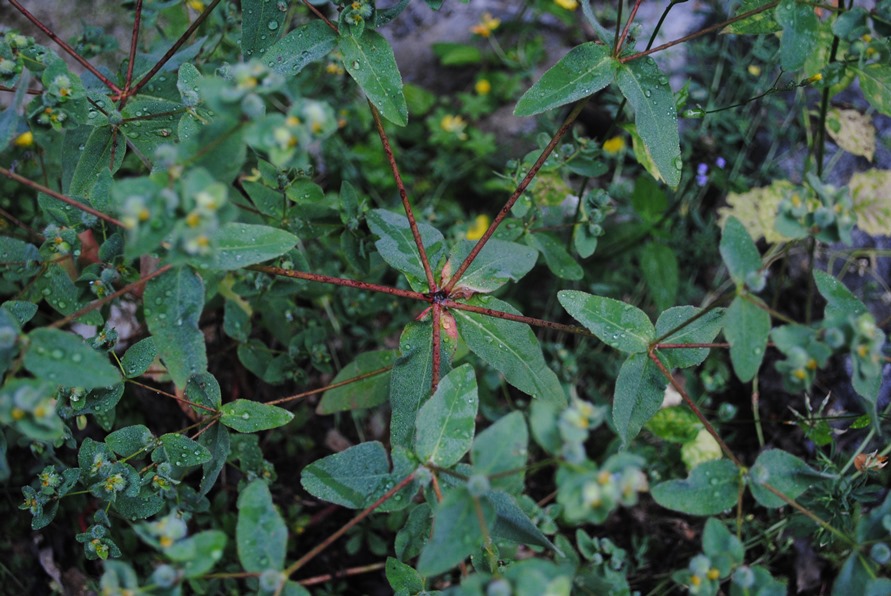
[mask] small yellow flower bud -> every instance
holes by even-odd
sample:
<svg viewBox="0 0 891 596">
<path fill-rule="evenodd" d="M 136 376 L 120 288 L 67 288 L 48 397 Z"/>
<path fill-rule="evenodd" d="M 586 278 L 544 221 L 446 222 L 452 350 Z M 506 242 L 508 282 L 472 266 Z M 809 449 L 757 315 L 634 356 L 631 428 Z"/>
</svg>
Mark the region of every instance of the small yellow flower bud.
<svg viewBox="0 0 891 596">
<path fill-rule="evenodd" d="M 32 131 L 27 131 L 14 138 L 13 145 L 17 147 L 24 148 L 31 147 L 34 143 L 34 139 Z"/>
</svg>

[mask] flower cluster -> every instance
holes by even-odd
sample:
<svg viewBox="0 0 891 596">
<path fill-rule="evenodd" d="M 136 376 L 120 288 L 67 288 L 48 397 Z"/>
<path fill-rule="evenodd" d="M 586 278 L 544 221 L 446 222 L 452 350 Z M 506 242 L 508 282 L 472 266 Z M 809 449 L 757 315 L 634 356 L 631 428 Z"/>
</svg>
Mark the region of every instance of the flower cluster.
<svg viewBox="0 0 891 596">
<path fill-rule="evenodd" d="M 486 12 L 482 16 L 480 22 L 472 26 L 469 30 L 474 34 L 486 38 L 490 37 L 492 33 L 500 26 L 501 20 L 492 16 L 491 13 Z"/>
<path fill-rule="evenodd" d="M 697 172 L 695 180 L 697 185 L 701 187 L 705 186 L 708 182 L 709 178 L 708 174 L 710 165 L 700 162 L 697 167 Z M 714 165 L 718 168 L 723 170 L 727 166 L 726 160 L 720 156 L 715 159 Z"/>
<path fill-rule="evenodd" d="M 852 230 L 856 222 L 850 191 L 846 188 L 837 189 L 821 182 L 810 174 L 808 180 L 809 185 L 805 187 L 794 187 L 788 190 L 779 205 L 776 223 L 776 230 L 787 237 L 796 239 L 811 236 L 823 242 L 839 242 L 850 243 Z"/>
</svg>

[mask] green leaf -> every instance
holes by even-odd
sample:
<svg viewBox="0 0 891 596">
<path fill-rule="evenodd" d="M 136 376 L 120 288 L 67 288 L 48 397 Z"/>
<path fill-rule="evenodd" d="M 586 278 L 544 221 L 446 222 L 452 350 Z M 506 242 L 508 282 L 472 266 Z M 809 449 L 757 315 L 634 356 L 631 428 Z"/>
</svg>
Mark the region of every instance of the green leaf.
<svg viewBox="0 0 891 596">
<path fill-rule="evenodd" d="M 778 24 L 783 28 L 780 42 L 780 56 L 782 68 L 787 71 L 797 70 L 802 67 L 818 41 L 820 22 L 811 5 L 797 2 L 799 0 L 781 0 L 775 11 L 775 18 Z"/>
<path fill-rule="evenodd" d="M 237 504 L 238 514 L 236 529 L 236 542 L 239 559 L 245 571 L 256 573 L 271 569 L 281 570 L 284 566 L 288 533 L 284 520 L 274 504 L 268 487 L 263 480 L 255 480 L 246 486 L 239 495 Z"/>
<path fill-rule="evenodd" d="M 672 510 L 693 515 L 707 516 L 716 515 L 736 505 L 739 494 L 739 473 L 737 467 L 728 459 L 719 459 L 705 462 L 694 468 L 687 479 L 666 481 L 652 487 L 651 493 L 657 504 Z"/>
<path fill-rule="evenodd" d="M 482 52 L 477 48 L 467 44 L 444 42 L 438 42 L 430 45 L 432 50 L 439 60 L 442 66 L 461 66 L 480 63 L 482 59 Z"/>
<path fill-rule="evenodd" d="M 781 28 L 774 18 L 774 14 L 775 8 L 771 8 L 726 26 L 721 32 L 723 34 L 766 34 L 773 33 L 780 30 Z M 775 0 L 742 0 L 735 11 L 734 16 L 738 16 L 756 9 L 766 4 L 773 2 Z"/>
<path fill-rule="evenodd" d="M 814 269 L 813 274 L 817 289 L 827 302 L 823 316 L 828 320 L 845 320 L 850 316 L 856 317 L 868 312 L 866 306 L 841 282 L 829 273 Z"/>
<path fill-rule="evenodd" d="M 222 425 L 218 424 L 201 434 L 198 441 L 210 451 L 212 458 L 202 466 L 202 475 L 198 493 L 204 497 L 213 487 L 231 453 L 231 442 L 228 430 Z M 239 435 L 244 437 L 254 435 Z"/>
<path fill-rule="evenodd" d="M 616 80 L 621 91 L 634 111 L 636 130 L 646 146 L 647 150 L 663 181 L 673 189 L 679 185 L 682 165 L 675 103 L 675 99 L 666 77 L 651 57 L 645 57 L 618 66 Z"/>
<path fill-rule="evenodd" d="M 777 508 L 786 505 L 785 501 L 763 486 L 767 483 L 791 499 L 795 499 L 824 477 L 797 457 L 785 451 L 778 449 L 768 449 L 760 454 L 749 471 L 749 486 L 753 496 L 761 505 L 771 508 Z"/>
<path fill-rule="evenodd" d="M 891 116 L 891 66 L 881 63 L 874 63 L 868 65 L 861 69 L 854 69 L 859 76 L 860 86 L 864 96 L 871 105 L 879 112 L 887 116 Z"/>
<path fill-rule="evenodd" d="M 366 28 L 359 38 L 344 33 L 339 37 L 337 46 L 343 56 L 344 67 L 384 118 L 400 126 L 407 125 L 408 110 L 403 91 L 402 79 L 391 47 L 387 40 L 375 31 Z"/>
<path fill-rule="evenodd" d="M 519 100 L 514 111 L 515 116 L 528 116 L 536 114 L 564 105 L 591 95 L 602 89 L 611 83 L 618 63 L 612 56 L 609 46 L 588 42 L 574 48 L 544 74 Z"/>
<path fill-rule="evenodd" d="M 56 329 L 43 327 L 35 330 L 29 334 L 29 346 L 24 356 L 24 367 L 41 380 L 46 380 L 59 385 L 89 389 L 112 386 L 121 381 L 120 371 L 110 363 L 106 355 L 97 351 L 84 342 L 79 336 Z"/>
<path fill-rule="evenodd" d="M 704 554 L 711 558 L 713 566 L 717 567 L 722 577 L 743 563 L 745 555 L 745 549 L 741 541 L 729 531 L 725 524 L 715 518 L 709 518 L 703 531 L 702 542 Z"/>
<path fill-rule="evenodd" d="M 388 557 L 386 562 L 385 573 L 388 581 L 395 594 L 403 593 L 408 594 L 416 594 L 424 590 L 424 582 L 419 573 L 411 566 L 404 563 L 393 557 Z"/>
<path fill-rule="evenodd" d="M 199 319 L 204 306 L 204 285 L 200 277 L 190 269 L 184 267 L 169 271 L 147 283 L 143 301 L 143 310 L 149 330 L 154 338 L 158 352 L 175 384 L 182 388 L 190 375 L 207 371 L 207 359 L 204 335 L 199 327 Z"/>
<path fill-rule="evenodd" d="M 126 151 L 126 140 L 120 132 L 113 133 L 111 127 L 95 127 L 82 149 L 70 182 L 68 186 L 67 194 L 76 197 L 85 199 L 90 203 L 91 191 L 103 170 L 115 173 L 121 165 Z"/>
<path fill-rule="evenodd" d="M 207 448 L 195 441 L 183 435 L 176 433 L 168 433 L 161 436 L 160 440 L 169 461 L 178 467 L 185 467 L 198 466 L 211 460 L 211 453 Z"/>
<path fill-rule="evenodd" d="M 502 472 L 515 471 L 512 474 L 490 479 L 490 483 L 493 489 L 499 489 L 514 494 L 520 494 L 524 485 L 524 473 L 523 469 L 526 464 L 528 455 L 528 433 L 523 415 L 515 411 L 501 418 L 476 436 L 471 449 L 471 458 L 474 472 L 491 477 Z"/>
<path fill-rule="evenodd" d="M 39 289 L 48 304 L 57 312 L 66 316 L 74 313 L 86 304 L 80 300 L 81 289 L 75 285 L 64 268 L 56 263 L 47 267 L 46 274 L 36 280 L 34 289 Z M 101 325 L 103 320 L 99 311 L 94 311 L 79 318 L 78 322 L 84 324 Z"/>
<path fill-rule="evenodd" d="M 121 365 L 126 378 L 136 378 L 143 374 L 149 367 L 158 354 L 154 338 L 148 337 L 134 344 L 128 348 L 121 360 Z"/>
<path fill-rule="evenodd" d="M 420 409 L 417 416 L 414 451 L 420 461 L 446 468 L 458 463 L 470 448 L 473 438 L 478 402 L 477 386 L 474 370 L 468 363 L 454 369 L 441 379 L 434 394 Z"/>
<path fill-rule="evenodd" d="M 222 226 L 212 234 L 210 240 L 214 248 L 211 254 L 209 268 L 219 270 L 233 270 L 259 263 L 275 258 L 291 250 L 298 241 L 297 237 L 289 232 L 269 226 L 231 222 Z"/>
<path fill-rule="evenodd" d="M 534 266 L 538 256 L 536 251 L 528 247 L 512 242 L 490 239 L 485 245 L 457 283 L 455 288 L 465 288 L 475 292 L 486 293 L 491 292 L 512 280 L 517 281 L 524 277 Z M 451 273 L 461 265 L 477 243 L 470 241 L 459 241 L 452 249 L 443 271 L 443 284 L 447 282 Z"/>
<path fill-rule="evenodd" d="M 648 355 L 644 353 L 636 353 L 628 357 L 621 368 L 616 382 L 612 413 L 616 430 L 625 446 L 638 434 L 643 426 L 659 409 L 663 401 L 665 388 L 668 381 Z"/>
<path fill-rule="evenodd" d="M 760 270 L 762 266 L 761 256 L 754 242 L 743 224 L 734 216 L 727 219 L 723 230 L 719 248 L 722 258 L 728 269 L 729 274 L 738 287 L 744 286 L 748 275 Z"/>
<path fill-rule="evenodd" d="M 130 425 L 115 431 L 106 436 L 105 442 L 114 453 L 123 457 L 129 457 L 137 453 L 150 448 L 155 448 L 157 440 L 151 431 L 144 425 Z"/>
<path fill-rule="evenodd" d="M 248 433 L 271 429 L 285 425 L 293 419 L 294 414 L 282 408 L 250 400 L 237 399 L 224 405 L 219 409 L 222 413 L 220 420 L 222 424 L 239 432 Z"/>
<path fill-rule="evenodd" d="M 641 272 L 657 310 L 662 311 L 674 305 L 677 297 L 679 278 L 677 257 L 672 249 L 662 244 L 654 242 L 649 242 L 641 250 L 640 258 Z"/>
<path fill-rule="evenodd" d="M 314 20 L 290 32 L 267 49 L 264 55 L 267 65 L 275 72 L 288 77 L 294 76 L 309 64 L 327 55 L 337 44 L 338 36 L 322 20 Z"/>
<path fill-rule="evenodd" d="M 386 483 L 391 482 L 390 465 L 385 448 L 380 442 L 370 441 L 358 444 L 338 453 L 317 460 L 304 468 L 301 474 L 301 486 L 314 496 L 329 502 L 353 509 L 362 509 L 372 504 L 389 489 Z"/>
<path fill-rule="evenodd" d="M 855 549 L 846 559 L 838 573 L 832 588 L 831 596 L 848 596 L 853 594 L 867 596 L 872 596 L 869 591 L 869 584 L 880 574 L 874 563 Z M 887 592 L 878 592 L 877 594 L 887 594 Z"/>
<path fill-rule="evenodd" d="M 514 497 L 503 491 L 497 490 L 489 493 L 483 498 L 492 504 L 496 513 L 496 519 L 491 531 L 494 537 L 510 540 L 517 543 L 544 547 L 549 548 L 559 553 L 559 549 L 547 538 L 515 501 Z"/>
<path fill-rule="evenodd" d="M 281 1 L 275 2 L 268 0 L 241 0 L 242 16 L 242 22 L 241 49 L 246 61 L 253 57 L 262 59 L 266 49 L 275 42 L 283 27 L 288 8 L 288 2 Z"/>
<path fill-rule="evenodd" d="M 548 267 L 554 274 L 562 279 L 573 280 L 580 280 L 584 274 L 583 269 L 560 242 L 550 235 L 545 233 L 529 233 L 524 236 L 524 241 L 541 253 Z"/>
<path fill-rule="evenodd" d="M 392 414 L 390 427 L 391 437 L 391 445 L 412 449 L 414 444 L 417 414 L 421 406 L 431 395 L 433 360 L 432 333 L 432 324 L 428 322 L 410 322 L 405 328 L 400 339 L 400 354 L 391 372 L 390 393 L 390 403 Z M 445 349 L 441 349 L 440 368 L 441 378 L 450 370 L 449 358 Z"/>
<path fill-rule="evenodd" d="M 374 244 L 381 256 L 391 266 L 405 274 L 412 288 L 416 291 L 428 291 L 425 271 L 407 218 L 403 215 L 377 208 L 367 213 L 366 217 L 370 230 L 380 238 Z M 418 228 L 431 268 L 435 269 L 445 253 L 444 239 L 441 233 L 429 224 L 418 222 Z"/>
<path fill-rule="evenodd" d="M 655 328 L 645 313 L 632 305 L 616 300 L 573 290 L 558 291 L 558 299 L 565 310 L 574 318 L 604 342 L 615 349 L 631 354 L 647 352 L 650 344 L 655 338 Z"/>
<path fill-rule="evenodd" d="M 31 320 L 37 312 L 38 308 L 37 304 L 31 302 L 19 300 L 9 300 L 2 303 L 1 308 L 12 316 L 19 327 L 23 326 Z"/>
<path fill-rule="evenodd" d="M 164 550 L 164 554 L 172 560 L 181 563 L 185 577 L 190 578 L 200 577 L 212 569 L 217 562 L 223 555 L 227 540 L 226 534 L 219 530 L 207 530 L 188 537 L 175 543 Z"/>
<path fill-rule="evenodd" d="M 494 506 L 486 499 L 475 500 L 463 485 L 450 490 L 437 506 L 433 524 L 433 534 L 421 553 L 415 569 L 424 576 L 434 576 L 445 572 L 460 563 L 480 546 L 484 535 L 480 522 L 481 517 L 487 528 L 491 527 L 496 517 Z"/>
<path fill-rule="evenodd" d="M 763 309 L 744 296 L 737 296 L 726 311 L 724 319 L 724 334 L 730 345 L 730 355 L 733 368 L 738 378 L 744 382 L 748 382 L 754 377 L 761 365 L 765 352 L 771 327 L 770 315 Z"/>
<path fill-rule="evenodd" d="M 452 309 L 461 336 L 470 350 L 504 375 L 506 381 L 518 389 L 535 398 L 565 403 L 565 395 L 556 374 L 547 367 L 538 340 L 530 327 L 526 324 L 457 309 Z M 507 303 L 489 296 L 473 296 L 466 304 L 519 315 L 517 311 Z"/>
<path fill-rule="evenodd" d="M 723 326 L 725 309 L 721 308 L 715 308 L 700 316 L 703 309 L 691 306 L 681 306 L 668 309 L 661 313 L 655 327 L 657 337 L 663 337 L 659 343 L 672 344 L 712 343 Z M 673 348 L 669 349 L 660 349 L 659 353 L 669 369 L 697 366 L 705 361 L 709 353 L 709 348 Z"/>
<path fill-rule="evenodd" d="M 127 145 L 123 143 L 124 139 L 150 160 L 154 160 L 157 148 L 163 144 L 174 144 L 177 140 L 177 128 L 169 114 L 180 113 L 183 108 L 182 103 L 140 94 L 130 100 L 121 112 L 124 120 L 120 127 L 120 131 L 124 133 L 125 139 L 121 138 L 122 134 L 117 135 L 123 145 L 115 151 L 115 158 Z"/>
<path fill-rule="evenodd" d="M 221 390 L 218 382 L 214 376 L 209 373 L 200 373 L 190 377 L 187 381 L 185 389 L 185 396 L 187 400 L 195 404 L 199 404 L 215 410 L 220 408 L 222 401 Z M 196 414 L 203 415 L 207 415 L 207 410 L 193 406 Z"/>
<path fill-rule="evenodd" d="M 316 410 L 317 414 L 330 414 L 341 411 L 370 408 L 388 401 L 391 375 L 390 370 L 352 383 L 325 391 Z M 378 350 L 364 353 L 348 364 L 331 381 L 332 385 L 366 374 L 379 369 L 392 366 L 396 358 L 396 352 L 392 350 Z"/>
</svg>

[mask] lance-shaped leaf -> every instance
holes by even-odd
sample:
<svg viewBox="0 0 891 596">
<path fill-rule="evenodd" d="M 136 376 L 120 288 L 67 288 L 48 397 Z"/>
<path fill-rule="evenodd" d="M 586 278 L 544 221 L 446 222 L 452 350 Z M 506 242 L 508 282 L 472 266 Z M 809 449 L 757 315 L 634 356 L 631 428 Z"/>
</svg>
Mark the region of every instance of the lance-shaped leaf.
<svg viewBox="0 0 891 596">
<path fill-rule="evenodd" d="M 298 241 L 297 237 L 289 232 L 269 226 L 232 222 L 224 225 L 214 232 L 211 238 L 214 249 L 210 258 L 209 268 L 220 270 L 234 270 L 275 258 L 291 250 Z"/>
<path fill-rule="evenodd" d="M 334 388 L 324 392 L 316 411 L 320 414 L 329 414 L 341 411 L 369 408 L 386 402 L 389 396 L 390 378 L 390 372 L 386 371 L 343 386 Z M 332 385 L 352 379 L 392 365 L 396 358 L 396 352 L 392 350 L 379 350 L 361 354 L 341 370 L 332 381 Z"/>
<path fill-rule="evenodd" d="M 737 377 L 744 382 L 748 382 L 754 377 L 761 365 L 767 344 L 771 326 L 770 315 L 763 309 L 744 296 L 737 296 L 726 311 L 724 319 L 724 334 L 730 345 L 730 355 L 732 364 Z"/>
<path fill-rule="evenodd" d="M 189 376 L 207 371 L 207 360 L 204 336 L 198 325 L 200 316 L 204 306 L 204 285 L 200 277 L 191 269 L 183 267 L 175 269 L 149 281 L 144 294 L 143 310 L 149 330 L 154 338 L 157 350 L 175 384 L 183 388 Z"/>
<path fill-rule="evenodd" d="M 367 27 L 359 38 L 344 33 L 339 37 L 337 46 L 343 56 L 344 67 L 384 118 L 400 126 L 407 124 L 408 112 L 403 89 L 403 83 L 392 48 L 385 38 Z"/>
<path fill-rule="evenodd" d="M 90 192 L 95 185 L 100 175 L 104 171 L 116 172 L 121 165 L 126 152 L 126 139 L 120 134 L 113 134 L 111 127 L 95 127 L 84 145 L 81 145 L 82 149 L 67 191 L 69 195 L 90 200 Z"/>
<path fill-rule="evenodd" d="M 859 77 L 860 85 L 864 95 L 868 102 L 878 111 L 887 116 L 891 116 L 891 66 L 881 63 L 874 63 L 868 65 L 861 69 L 855 69 Z"/>
<path fill-rule="evenodd" d="M 777 22 L 783 29 L 780 44 L 780 54 L 781 64 L 784 70 L 791 71 L 801 68 L 819 40 L 819 32 L 820 22 L 814 11 L 812 6 L 793 0 L 782 0 L 775 10 L 775 18 Z"/>
<path fill-rule="evenodd" d="M 616 382 L 612 413 L 616 429 L 625 447 L 638 434 L 643 426 L 659 409 L 663 400 L 665 388 L 668 382 L 657 366 L 646 353 L 636 353 L 628 357 L 621 368 Z"/>
<path fill-rule="evenodd" d="M 471 447 L 478 404 L 477 384 L 473 368 L 467 363 L 453 370 L 441 379 L 434 394 L 418 411 L 416 426 L 416 435 L 414 449 L 416 456 L 423 462 L 431 463 L 440 467 L 450 467 L 457 463 Z"/>
<path fill-rule="evenodd" d="M 516 494 L 522 491 L 524 484 L 524 473 L 523 468 L 526 464 L 528 453 L 528 433 L 523 415 L 515 411 L 501 418 L 476 436 L 474 440 L 471 452 L 474 473 L 483 474 L 490 477 L 503 472 L 514 471 L 509 475 L 489 479 L 493 489 L 500 489 Z"/>
<path fill-rule="evenodd" d="M 338 36 L 322 20 L 314 20 L 290 32 L 267 49 L 264 55 L 266 62 L 273 71 L 290 77 L 295 75 L 309 64 L 327 55 L 337 44 Z"/>
<path fill-rule="evenodd" d="M 261 58 L 267 48 L 275 42 L 282 29 L 288 9 L 288 2 L 284 0 L 273 2 L 269 0 L 242 0 L 241 4 L 243 16 L 242 21 L 241 50 L 246 60 L 252 57 Z"/>
<path fill-rule="evenodd" d="M 777 508 L 786 505 L 785 501 L 764 486 L 768 484 L 789 498 L 794 500 L 813 485 L 826 478 L 797 457 L 785 451 L 778 449 L 770 449 L 761 453 L 749 471 L 749 486 L 753 496 L 761 505 L 771 508 Z"/>
<path fill-rule="evenodd" d="M 366 216 L 369 227 L 380 239 L 374 243 L 382 258 L 393 267 L 405 274 L 412 288 L 416 291 L 427 291 L 426 274 L 408 220 L 405 216 L 386 210 L 377 209 L 369 212 Z M 444 239 L 441 233 L 429 224 L 418 222 L 418 229 L 431 267 L 435 269 L 445 252 Z"/>
<path fill-rule="evenodd" d="M 782 29 L 776 21 L 774 17 L 775 8 L 770 8 L 744 19 L 735 22 L 728 25 L 721 30 L 721 34 L 766 34 L 773 33 Z M 742 0 L 738 5 L 734 15 L 735 17 L 749 12 L 767 4 L 774 2 L 774 0 Z"/>
<path fill-rule="evenodd" d="M 580 280 L 584 274 L 583 269 L 569 253 L 561 242 L 549 234 L 543 233 L 529 233 L 524 236 L 524 241 L 542 254 L 546 264 L 553 274 L 562 279 L 573 280 Z"/>
<path fill-rule="evenodd" d="M 433 534 L 421 553 L 416 567 L 419 573 L 426 576 L 438 575 L 456 566 L 479 547 L 484 535 L 483 530 L 480 526 L 481 520 L 489 529 L 494 522 L 496 515 L 494 506 L 486 499 L 474 499 L 463 485 L 448 492 L 436 508 Z"/>
<path fill-rule="evenodd" d="M 491 292 L 512 280 L 517 281 L 526 275 L 534 266 L 538 256 L 536 251 L 528 247 L 512 242 L 490 239 L 464 273 L 456 285 L 457 288 L 465 288 L 475 292 L 486 293 Z M 452 249 L 447 262 L 443 269 L 443 284 L 447 281 L 453 271 L 457 270 L 477 243 L 470 241 L 460 241 Z"/>
<path fill-rule="evenodd" d="M 655 242 L 649 242 L 640 251 L 640 264 L 642 274 L 657 310 L 662 311 L 674 305 L 677 297 L 679 282 L 678 260 L 674 251 L 669 247 L 663 244 Z"/>
<path fill-rule="evenodd" d="M 655 328 L 645 313 L 632 305 L 613 299 L 589 294 L 581 291 L 563 290 L 558 293 L 558 299 L 566 311 L 600 339 L 615 349 L 631 354 L 646 352 L 650 344 L 655 338 Z"/>
<path fill-rule="evenodd" d="M 518 101 L 514 113 L 519 116 L 531 116 L 591 95 L 611 83 L 618 63 L 612 56 L 609 46 L 588 42 L 574 48 L 542 76 Z"/>
<path fill-rule="evenodd" d="M 555 373 L 547 367 L 538 340 L 530 327 L 526 324 L 457 309 L 452 309 L 461 336 L 471 351 L 502 373 L 509 384 L 536 398 L 565 403 L 565 396 Z M 466 302 L 471 305 L 519 315 L 518 311 L 505 302 L 485 295 L 473 297 Z"/>
<path fill-rule="evenodd" d="M 744 225 L 736 217 L 729 217 L 725 223 L 719 247 L 720 253 L 733 281 L 740 287 L 746 283 L 747 277 L 761 269 L 762 265 L 761 255 Z"/>
<path fill-rule="evenodd" d="M 239 559 L 245 571 L 256 573 L 271 569 L 281 570 L 284 566 L 287 543 L 287 527 L 283 518 L 275 507 L 267 484 L 262 480 L 254 480 L 242 490 L 237 502 L 238 514 L 236 529 L 236 542 Z"/>
<path fill-rule="evenodd" d="M 160 440 L 169 461 L 175 465 L 181 467 L 185 467 L 201 465 L 211 459 L 211 453 L 207 448 L 195 441 L 183 435 L 176 433 L 168 433 L 161 436 Z"/>
<path fill-rule="evenodd" d="M 250 433 L 280 427 L 293 420 L 294 414 L 282 408 L 272 405 L 266 404 L 251 400 L 239 399 L 225 404 L 220 409 L 222 415 L 220 420 L 222 424 L 239 432 Z"/>
<path fill-rule="evenodd" d="M 107 356 L 86 344 L 82 338 L 74 334 L 51 328 L 39 328 L 29 334 L 30 344 L 24 356 L 24 367 L 39 379 L 61 385 L 91 389 L 111 386 L 121 381 L 120 371 L 110 363 Z"/>
<path fill-rule="evenodd" d="M 840 281 L 828 273 L 814 269 L 813 274 L 816 287 L 827 303 L 823 314 L 827 320 L 845 320 L 849 316 L 858 316 L 868 312 L 864 304 Z"/>
<path fill-rule="evenodd" d="M 701 316 L 702 309 L 691 306 L 681 306 L 668 309 L 661 313 L 656 324 L 656 337 L 664 337 L 659 343 L 677 344 L 709 343 L 713 341 L 722 328 L 724 313 L 724 308 L 715 308 Z M 699 365 L 706 359 L 709 353 L 709 348 L 673 348 L 669 349 L 660 349 L 659 353 L 669 369 L 676 368 L 686 368 Z"/>
<path fill-rule="evenodd" d="M 549 548 L 559 553 L 559 549 L 538 529 L 526 513 L 521 509 L 512 496 L 505 492 L 496 490 L 483 497 L 492 504 L 496 512 L 496 519 L 491 531 L 493 536 L 522 544 L 541 546 Z"/>
<path fill-rule="evenodd" d="M 652 487 L 651 493 L 657 504 L 672 510 L 693 515 L 707 516 L 716 515 L 736 505 L 739 495 L 739 471 L 733 463 L 725 458 L 702 463 L 693 469 L 687 479 L 666 481 Z"/>
<path fill-rule="evenodd" d="M 428 321 L 410 323 L 405 328 L 400 339 L 400 354 L 391 372 L 390 391 L 390 402 L 392 414 L 390 427 L 391 435 L 391 445 L 412 449 L 414 442 L 417 413 L 421 406 L 431 395 L 433 363 L 432 324 Z M 449 359 L 446 350 L 442 349 L 440 361 L 440 375 L 444 376 L 450 369 Z"/>
<path fill-rule="evenodd" d="M 675 99 L 666 77 L 651 57 L 644 57 L 619 66 L 616 75 L 616 80 L 622 93 L 635 113 L 635 121 L 637 132 L 643 141 L 649 154 L 663 181 L 671 187 L 676 188 L 680 181 L 682 162 L 680 151 Z"/>
</svg>

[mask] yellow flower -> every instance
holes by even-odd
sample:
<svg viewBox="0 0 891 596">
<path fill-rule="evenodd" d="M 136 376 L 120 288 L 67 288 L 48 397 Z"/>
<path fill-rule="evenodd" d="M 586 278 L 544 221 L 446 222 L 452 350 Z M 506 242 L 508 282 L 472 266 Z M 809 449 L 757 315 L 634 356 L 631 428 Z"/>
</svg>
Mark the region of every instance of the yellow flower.
<svg viewBox="0 0 891 596">
<path fill-rule="evenodd" d="M 488 228 L 491 222 L 490 218 L 486 215 L 478 215 L 475 219 L 473 224 L 466 233 L 465 238 L 468 240 L 479 240 L 484 234 Z"/>
<path fill-rule="evenodd" d="M 486 79 L 481 79 L 476 82 L 475 86 L 475 90 L 478 95 L 488 95 L 491 91 L 492 86 L 490 82 Z"/>
<path fill-rule="evenodd" d="M 493 17 L 490 13 L 487 12 L 483 14 L 479 23 L 471 27 L 470 31 L 475 34 L 485 37 L 489 37 L 493 31 L 500 26 L 501 20 Z"/>
<path fill-rule="evenodd" d="M 720 578 L 720 572 L 718 569 L 714 568 L 710 568 L 707 573 L 707 578 L 713 581 L 714 581 Z"/>
<path fill-rule="evenodd" d="M 577 9 L 578 5 L 578 0 L 553 0 L 557 5 L 566 10 L 573 11 Z"/>
<path fill-rule="evenodd" d="M 812 84 L 820 81 L 824 78 L 823 77 L 822 73 L 817 73 L 807 79 L 807 83 L 808 83 Z"/>
<path fill-rule="evenodd" d="M 460 140 L 464 140 L 468 137 L 464 131 L 468 123 L 459 115 L 454 115 L 448 114 L 442 118 L 440 122 L 440 127 L 443 131 L 456 134 Z"/>
<path fill-rule="evenodd" d="M 341 65 L 334 62 L 329 62 L 326 66 L 326 72 L 333 75 L 340 76 L 344 74 L 344 69 Z"/>
<path fill-rule="evenodd" d="M 33 133 L 30 131 L 26 131 L 15 138 L 13 142 L 14 146 L 22 148 L 26 148 L 32 146 L 34 142 Z"/>
<path fill-rule="evenodd" d="M 759 66 L 755 65 L 748 65 L 747 70 L 750 75 L 755 77 L 760 76 L 761 72 L 761 68 Z"/>
<path fill-rule="evenodd" d="M 624 138 L 620 136 L 614 136 L 604 142 L 603 147 L 604 152 L 608 154 L 613 155 L 617 154 L 626 148 L 626 144 Z"/>
<path fill-rule="evenodd" d="M 189 0 L 185 3 L 189 6 L 188 7 L 198 12 L 202 12 L 205 8 L 205 4 L 200 0 Z"/>
</svg>

